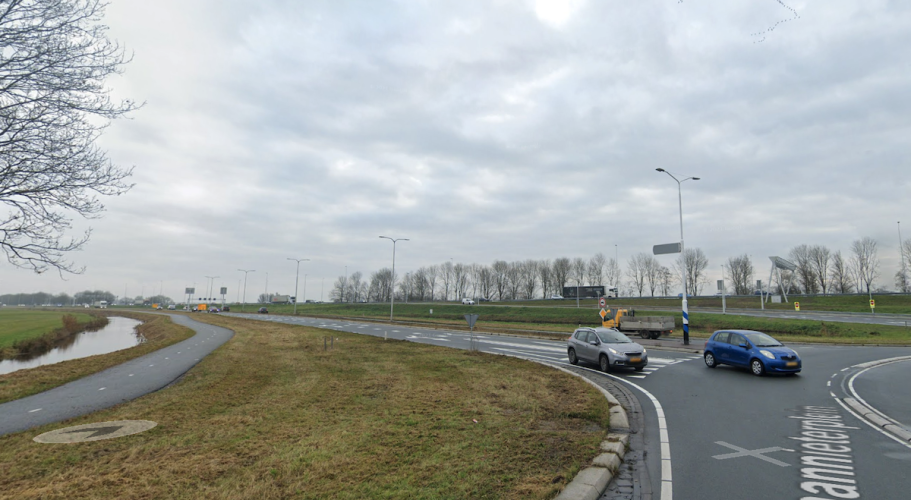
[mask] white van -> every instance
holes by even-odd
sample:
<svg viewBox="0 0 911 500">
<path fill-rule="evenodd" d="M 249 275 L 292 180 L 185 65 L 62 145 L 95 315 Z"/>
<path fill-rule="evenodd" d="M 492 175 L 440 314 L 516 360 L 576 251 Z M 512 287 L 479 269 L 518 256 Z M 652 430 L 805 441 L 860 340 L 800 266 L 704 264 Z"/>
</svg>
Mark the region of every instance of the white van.
<svg viewBox="0 0 911 500">
<path fill-rule="evenodd" d="M 474 300 L 467 298 L 463 298 L 462 300 L 462 304 L 465 305 L 473 305 L 475 304 Z"/>
</svg>

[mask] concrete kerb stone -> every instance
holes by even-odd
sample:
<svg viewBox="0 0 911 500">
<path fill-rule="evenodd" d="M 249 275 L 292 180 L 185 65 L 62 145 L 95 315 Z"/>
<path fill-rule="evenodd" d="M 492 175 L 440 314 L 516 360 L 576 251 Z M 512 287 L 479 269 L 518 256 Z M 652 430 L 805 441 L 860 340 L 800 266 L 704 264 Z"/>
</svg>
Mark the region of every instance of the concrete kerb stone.
<svg viewBox="0 0 911 500">
<path fill-rule="evenodd" d="M 911 432 L 897 424 L 897 422 L 882 417 L 877 411 L 854 398 L 846 397 L 841 400 L 869 423 L 880 428 L 898 438 L 907 442 L 911 443 Z M 860 364 L 853 366 L 856 368 L 870 368 L 895 362 L 911 360 L 911 356 L 901 356 L 892 358 L 877 360 Z"/>
<path fill-rule="evenodd" d="M 563 367 L 547 364 L 551 367 L 582 379 L 600 391 L 608 401 L 610 408 L 610 424 L 612 432 L 608 434 L 607 439 L 601 443 L 601 448 L 604 452 L 594 459 L 591 466 L 580 471 L 556 498 L 556 500 L 597 500 L 606 489 L 622 462 L 629 440 L 629 420 L 625 411 L 616 398 L 602 387 L 585 377 Z"/>
</svg>

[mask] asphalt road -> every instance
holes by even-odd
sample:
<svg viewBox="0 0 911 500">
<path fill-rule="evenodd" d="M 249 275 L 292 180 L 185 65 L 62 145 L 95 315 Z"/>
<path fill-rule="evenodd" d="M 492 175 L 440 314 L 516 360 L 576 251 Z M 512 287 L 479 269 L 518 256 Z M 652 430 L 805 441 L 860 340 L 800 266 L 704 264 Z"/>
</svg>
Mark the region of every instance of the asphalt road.
<svg viewBox="0 0 911 500">
<path fill-rule="evenodd" d="M 139 397 L 167 386 L 187 371 L 200 360 L 233 336 L 233 331 L 196 321 L 185 315 L 171 315 L 173 322 L 189 327 L 197 332 L 193 337 L 117 366 L 48 391 L 0 405 L 0 435 L 23 431 L 33 427 L 60 421 L 98 411 Z"/>
</svg>

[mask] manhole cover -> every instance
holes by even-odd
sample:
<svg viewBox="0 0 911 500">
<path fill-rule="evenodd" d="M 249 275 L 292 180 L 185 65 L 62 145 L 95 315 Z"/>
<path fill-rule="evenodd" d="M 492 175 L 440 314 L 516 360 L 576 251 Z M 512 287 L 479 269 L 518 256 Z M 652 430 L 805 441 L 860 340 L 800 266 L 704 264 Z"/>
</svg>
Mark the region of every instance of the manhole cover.
<svg viewBox="0 0 911 500">
<path fill-rule="evenodd" d="M 111 421 L 74 426 L 52 431 L 36 436 L 33 440 L 40 443 L 75 443 L 117 438 L 146 431 L 156 426 L 156 422 L 141 420 L 125 420 L 123 421 Z"/>
</svg>

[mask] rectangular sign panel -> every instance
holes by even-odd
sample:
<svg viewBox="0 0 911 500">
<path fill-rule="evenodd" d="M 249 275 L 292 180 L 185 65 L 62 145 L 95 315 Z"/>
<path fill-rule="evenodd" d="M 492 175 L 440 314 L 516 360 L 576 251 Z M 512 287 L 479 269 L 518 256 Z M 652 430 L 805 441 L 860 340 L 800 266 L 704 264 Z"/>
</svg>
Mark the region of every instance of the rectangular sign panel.
<svg viewBox="0 0 911 500">
<path fill-rule="evenodd" d="M 717 280 L 717 287 L 718 291 L 722 291 L 723 289 L 723 280 Z"/>
<path fill-rule="evenodd" d="M 190 295 L 194 294 L 195 292 L 195 288 L 189 288 L 189 287 L 185 289 L 185 294 Z"/>
<path fill-rule="evenodd" d="M 221 287 L 220 290 L 220 294 L 223 295 L 227 294 L 227 287 Z"/>
<path fill-rule="evenodd" d="M 653 254 L 658 255 L 676 253 L 681 253 L 681 245 L 678 241 L 678 243 L 673 243 L 657 245 L 653 245 Z"/>
</svg>

